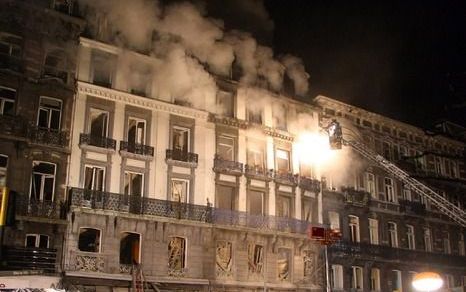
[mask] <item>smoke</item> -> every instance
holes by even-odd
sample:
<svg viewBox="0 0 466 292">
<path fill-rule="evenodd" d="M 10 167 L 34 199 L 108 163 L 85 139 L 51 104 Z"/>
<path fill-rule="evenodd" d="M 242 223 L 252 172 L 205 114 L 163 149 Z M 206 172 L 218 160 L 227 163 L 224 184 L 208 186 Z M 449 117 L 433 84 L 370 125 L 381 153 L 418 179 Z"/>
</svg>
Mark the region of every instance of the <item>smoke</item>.
<svg viewBox="0 0 466 292">
<path fill-rule="evenodd" d="M 281 62 L 283 63 L 286 68 L 286 72 L 288 76 L 292 79 L 294 83 L 295 93 L 301 96 L 305 95 L 309 89 L 308 78 L 309 80 L 309 75 L 305 70 L 302 60 L 294 56 L 287 54 L 281 58 Z"/>
</svg>

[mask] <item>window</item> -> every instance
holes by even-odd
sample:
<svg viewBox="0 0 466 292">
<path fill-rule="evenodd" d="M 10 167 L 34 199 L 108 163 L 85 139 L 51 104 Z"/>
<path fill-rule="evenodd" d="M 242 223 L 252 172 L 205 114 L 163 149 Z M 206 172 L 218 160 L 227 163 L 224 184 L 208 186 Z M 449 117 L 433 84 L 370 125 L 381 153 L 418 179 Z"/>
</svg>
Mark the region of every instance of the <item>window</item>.
<svg viewBox="0 0 466 292">
<path fill-rule="evenodd" d="M 116 58 L 114 55 L 100 51 L 94 50 L 92 53 L 91 61 L 92 69 L 92 81 L 94 84 L 106 87 L 111 87 L 112 83 L 114 67 Z"/>
<path fill-rule="evenodd" d="M 400 159 L 405 159 L 408 155 L 408 150 L 406 146 L 402 145 L 399 146 L 399 151 Z"/>
<path fill-rule="evenodd" d="M 378 224 L 378 220 L 369 218 L 369 229 L 370 243 L 375 245 L 379 244 L 379 235 Z"/>
<path fill-rule="evenodd" d="M 49 236 L 41 234 L 27 234 L 26 236 L 25 243 L 25 247 L 40 248 L 49 248 Z"/>
<path fill-rule="evenodd" d="M 104 191 L 105 187 L 105 168 L 103 167 L 86 165 L 85 167 L 84 178 L 84 189 L 96 191 Z"/>
<path fill-rule="evenodd" d="M 355 216 L 351 215 L 348 216 L 349 222 L 349 228 L 350 240 L 353 242 L 360 242 L 359 222 L 359 218 Z"/>
<path fill-rule="evenodd" d="M 291 253 L 290 249 L 283 248 L 279 248 L 278 251 L 277 265 L 278 271 L 278 278 L 283 281 L 285 281 L 290 280 L 291 276 Z"/>
<path fill-rule="evenodd" d="M 281 173 L 289 173 L 291 168 L 290 161 L 290 152 L 282 149 L 276 149 L 276 167 L 278 172 Z"/>
<path fill-rule="evenodd" d="M 249 190 L 248 194 L 249 206 L 249 213 L 253 215 L 264 215 L 265 213 L 265 197 L 264 199 L 265 194 L 264 193 L 259 191 Z"/>
<path fill-rule="evenodd" d="M 403 190 L 403 199 L 408 201 L 412 201 L 412 197 L 411 188 L 410 190 L 407 186 L 403 185 L 402 192 Z"/>
<path fill-rule="evenodd" d="M 231 186 L 221 185 L 217 185 L 216 188 L 216 207 L 220 209 L 231 210 L 235 210 L 236 208 L 235 209 L 236 203 L 235 205 L 236 190 L 235 188 Z"/>
<path fill-rule="evenodd" d="M 172 237 L 169 242 L 168 247 L 168 256 L 169 264 L 168 262 L 169 269 L 173 272 L 182 272 L 186 267 L 186 239 L 181 237 Z"/>
<path fill-rule="evenodd" d="M 288 218 L 292 216 L 292 198 L 293 197 L 282 194 L 278 194 L 276 198 L 276 215 L 279 217 L 286 217 Z"/>
<path fill-rule="evenodd" d="M 371 268 L 370 273 L 370 290 L 373 291 L 380 291 L 380 270 L 377 268 Z"/>
<path fill-rule="evenodd" d="M 464 256 L 465 254 L 465 249 L 464 234 L 460 233 L 459 235 L 458 248 L 458 254 Z"/>
<path fill-rule="evenodd" d="M 63 13 L 70 14 L 71 14 L 72 10 L 72 4 L 73 4 L 72 0 L 53 0 L 52 7 L 55 10 Z"/>
<path fill-rule="evenodd" d="M 406 225 L 407 244 L 408 249 L 414 250 L 415 248 L 415 238 L 414 227 L 411 225 Z"/>
<path fill-rule="evenodd" d="M 120 248 L 119 263 L 122 264 L 127 265 L 140 264 L 140 235 L 135 233 L 130 233 L 126 232 L 122 234 L 120 241 Z"/>
<path fill-rule="evenodd" d="M 148 64 L 140 63 L 135 63 L 130 66 L 130 73 L 128 77 L 130 86 L 130 93 L 141 96 L 148 96 L 149 90 L 151 83 L 151 69 Z"/>
<path fill-rule="evenodd" d="M 0 155 L 0 187 L 2 187 L 6 186 L 7 178 L 8 160 L 8 156 L 1 154 Z"/>
<path fill-rule="evenodd" d="M 312 200 L 304 198 L 302 198 L 302 219 L 303 221 L 312 222 L 312 211 L 313 207 Z"/>
<path fill-rule="evenodd" d="M 432 241 L 431 230 L 428 228 L 424 228 L 424 243 L 425 251 L 428 252 L 432 252 Z"/>
<path fill-rule="evenodd" d="M 444 174 L 444 170 L 442 158 L 437 156 L 435 158 L 435 169 L 436 173 L 440 174 Z"/>
<path fill-rule="evenodd" d="M 366 173 L 366 191 L 371 194 L 372 198 L 377 198 L 377 195 L 375 185 L 375 179 L 374 174 L 370 173 Z"/>
<path fill-rule="evenodd" d="M 458 174 L 459 173 L 458 170 L 457 163 L 455 161 L 451 161 L 450 165 L 451 171 L 450 170 L 451 175 L 453 178 L 457 178 L 459 177 Z"/>
<path fill-rule="evenodd" d="M 172 178 L 171 181 L 171 200 L 177 202 L 186 203 L 188 202 L 189 188 L 189 180 L 184 179 Z"/>
<path fill-rule="evenodd" d="M 40 101 L 38 113 L 37 123 L 38 127 L 43 128 L 54 130 L 59 130 L 60 128 L 61 113 L 62 105 L 62 100 L 45 97 L 40 97 Z"/>
<path fill-rule="evenodd" d="M 55 49 L 48 52 L 45 58 L 43 72 L 43 77 L 52 77 L 60 79 L 65 83 L 68 81 L 67 64 L 67 59 L 64 51 L 60 49 Z"/>
<path fill-rule="evenodd" d="M 443 252 L 446 254 L 450 254 L 451 252 L 450 237 L 448 232 L 445 232 L 443 235 Z"/>
<path fill-rule="evenodd" d="M 313 166 L 309 163 L 304 162 L 300 162 L 300 175 L 303 177 L 312 178 L 314 177 L 314 173 Z"/>
<path fill-rule="evenodd" d="M 131 144 L 139 144 L 144 145 L 145 143 L 145 135 L 146 121 L 141 119 L 130 117 L 128 120 L 128 130 L 127 135 L 128 143 Z"/>
<path fill-rule="evenodd" d="M 451 275 L 446 274 L 445 277 L 445 288 L 450 289 L 455 287 L 455 284 L 454 277 L 455 276 Z"/>
<path fill-rule="evenodd" d="M 0 86 L 0 115 L 11 115 L 9 116 L 15 115 L 15 108 L 16 90 L 13 89 Z"/>
<path fill-rule="evenodd" d="M 383 142 L 382 146 L 383 150 L 383 154 L 384 158 L 386 158 L 388 160 L 392 160 L 391 149 L 391 145 L 387 142 Z"/>
<path fill-rule="evenodd" d="M 248 245 L 248 262 L 249 272 L 253 274 L 261 274 L 264 262 L 264 247 L 261 245 L 251 243 L 249 244 Z"/>
<path fill-rule="evenodd" d="M 247 156 L 247 166 L 257 171 L 262 171 L 265 169 L 264 160 L 264 149 L 258 145 L 250 145 L 252 144 L 248 145 Z"/>
<path fill-rule="evenodd" d="M 352 266 L 351 281 L 351 288 L 359 290 L 362 290 L 363 288 L 363 268 L 361 267 L 356 266 Z"/>
<path fill-rule="evenodd" d="M 262 112 L 260 109 L 256 109 L 248 108 L 247 113 L 247 118 L 249 122 L 256 124 L 262 124 Z"/>
<path fill-rule="evenodd" d="M 89 134 L 93 137 L 107 137 L 108 133 L 108 125 L 109 113 L 105 111 L 93 108 L 91 108 L 90 111 L 90 119 Z"/>
<path fill-rule="evenodd" d="M 124 192 L 125 195 L 138 196 L 143 196 L 143 191 L 144 175 L 140 173 L 136 173 L 127 171 L 125 171 Z"/>
<path fill-rule="evenodd" d="M 172 149 L 176 151 L 180 151 L 181 152 L 186 153 L 190 151 L 190 129 L 185 127 L 173 126 L 172 129 Z"/>
<path fill-rule="evenodd" d="M 330 211 L 328 212 L 330 228 L 333 230 L 339 230 L 340 228 L 340 220 L 338 212 Z"/>
<path fill-rule="evenodd" d="M 397 231 L 397 227 L 396 223 L 392 222 L 388 222 L 388 234 L 389 246 L 394 247 L 394 248 L 398 247 Z"/>
<path fill-rule="evenodd" d="M 273 110 L 272 108 L 273 118 L 273 123 L 274 127 L 280 130 L 287 131 L 287 107 L 282 104 L 273 104 Z"/>
<path fill-rule="evenodd" d="M 217 154 L 220 159 L 228 161 L 235 161 L 235 151 L 234 153 L 235 146 L 234 148 L 235 143 L 235 139 L 232 137 L 224 135 L 219 135 L 217 138 Z"/>
<path fill-rule="evenodd" d="M 80 228 L 79 233 L 78 244 L 78 248 L 80 251 L 91 252 L 100 252 L 100 230 L 91 228 Z"/>
<path fill-rule="evenodd" d="M 17 58 L 21 58 L 22 48 L 21 50 L 22 44 L 22 37 L 4 32 L 0 32 L 0 54 L 9 56 Z"/>
<path fill-rule="evenodd" d="M 56 170 L 56 165 L 51 163 L 35 161 L 33 162 L 30 195 L 30 199 L 34 201 L 53 201 L 54 197 L 55 180 Z"/>
<path fill-rule="evenodd" d="M 402 280 L 401 271 L 397 270 L 392 270 L 392 291 L 395 292 L 401 292 L 402 290 Z"/>
<path fill-rule="evenodd" d="M 217 107 L 217 114 L 222 115 L 228 117 L 234 117 L 234 97 L 233 93 L 225 91 L 219 90 L 217 93 L 216 97 Z"/>
<path fill-rule="evenodd" d="M 343 289 L 343 267 L 340 265 L 332 265 L 330 271 L 330 278 L 331 282 L 330 284 L 332 288 L 336 290 Z"/>
<path fill-rule="evenodd" d="M 393 180 L 390 178 L 385 178 L 384 180 L 385 188 L 386 200 L 389 202 L 396 202 L 395 194 L 394 191 Z"/>
</svg>

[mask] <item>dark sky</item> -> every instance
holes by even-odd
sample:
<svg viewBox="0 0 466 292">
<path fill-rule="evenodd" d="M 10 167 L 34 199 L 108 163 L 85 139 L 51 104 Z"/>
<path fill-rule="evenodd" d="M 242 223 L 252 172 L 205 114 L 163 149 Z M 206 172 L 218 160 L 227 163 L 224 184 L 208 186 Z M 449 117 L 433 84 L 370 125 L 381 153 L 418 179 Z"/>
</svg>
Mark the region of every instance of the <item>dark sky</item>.
<svg viewBox="0 0 466 292">
<path fill-rule="evenodd" d="M 416 1 L 384 2 L 292 0 L 265 0 L 265 4 L 274 23 L 273 46 L 276 53 L 291 53 L 302 58 L 310 75 L 311 96 L 322 94 L 351 104 L 423 127 L 428 127 L 439 118 L 448 118 L 466 126 L 466 107 L 458 108 L 458 105 L 466 103 L 466 1 Z"/>
</svg>

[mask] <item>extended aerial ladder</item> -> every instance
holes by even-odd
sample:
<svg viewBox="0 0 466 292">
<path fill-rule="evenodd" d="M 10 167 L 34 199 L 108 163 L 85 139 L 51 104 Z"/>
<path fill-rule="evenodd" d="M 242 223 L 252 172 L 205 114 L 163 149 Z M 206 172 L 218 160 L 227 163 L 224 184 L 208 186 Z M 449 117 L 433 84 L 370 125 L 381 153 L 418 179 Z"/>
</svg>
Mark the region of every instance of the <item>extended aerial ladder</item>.
<svg viewBox="0 0 466 292">
<path fill-rule="evenodd" d="M 341 127 L 338 122 L 333 120 L 327 128 L 329 135 L 330 144 L 333 149 L 340 149 L 342 144 L 348 146 L 349 146 L 364 157 L 375 163 L 389 173 L 393 175 L 407 186 L 433 203 L 438 210 L 463 227 L 466 227 L 466 212 L 440 195 L 429 187 L 412 177 L 406 172 L 380 155 L 376 153 L 361 143 L 356 141 L 343 139 Z"/>
</svg>

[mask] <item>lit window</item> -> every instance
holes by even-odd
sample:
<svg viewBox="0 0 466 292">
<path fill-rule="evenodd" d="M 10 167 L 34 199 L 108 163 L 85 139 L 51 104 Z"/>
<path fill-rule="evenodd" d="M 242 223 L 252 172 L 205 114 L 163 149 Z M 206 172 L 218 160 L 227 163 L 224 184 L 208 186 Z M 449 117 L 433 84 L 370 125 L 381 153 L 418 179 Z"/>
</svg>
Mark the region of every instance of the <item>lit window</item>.
<svg viewBox="0 0 466 292">
<path fill-rule="evenodd" d="M 49 248 L 49 236 L 41 234 L 27 234 L 26 236 L 25 243 L 25 247 L 40 248 Z"/>
<path fill-rule="evenodd" d="M 33 162 L 30 195 L 30 199 L 34 201 L 53 201 L 54 197 L 55 180 L 56 170 L 56 165 L 51 163 L 35 161 Z"/>
<path fill-rule="evenodd" d="M 21 48 L 22 42 L 22 37 L 15 35 L 3 32 L 0 32 L 0 54 L 1 54 L 13 57 L 20 58 L 22 52 Z"/>
<path fill-rule="evenodd" d="M 343 267 L 340 265 L 333 265 L 331 266 L 330 275 L 331 283 L 330 283 L 332 288 L 336 290 L 343 289 Z"/>
<path fill-rule="evenodd" d="M 406 225 L 406 229 L 407 241 L 408 249 L 410 249 L 414 250 L 415 248 L 415 238 L 414 227 L 411 225 Z"/>
<path fill-rule="evenodd" d="M 282 149 L 276 149 L 276 155 L 277 171 L 280 173 L 289 173 L 291 168 L 290 163 L 290 152 Z"/>
<path fill-rule="evenodd" d="M 135 144 L 139 144 L 144 145 L 145 143 L 145 129 L 146 121 L 144 120 L 130 117 L 128 120 L 128 130 L 127 135 L 128 143 L 132 145 Z"/>
<path fill-rule="evenodd" d="M 249 244 L 248 245 L 248 262 L 249 272 L 252 274 L 261 274 L 262 272 L 264 261 L 264 247 L 261 245 L 251 243 Z"/>
<path fill-rule="evenodd" d="M 428 252 L 432 252 L 432 239 L 431 232 L 429 228 L 424 228 L 424 243 L 425 251 Z"/>
<path fill-rule="evenodd" d="M 362 290 L 363 288 L 363 269 L 362 267 L 354 266 L 352 267 L 351 280 L 351 288 L 359 290 Z"/>
<path fill-rule="evenodd" d="M 248 212 L 253 215 L 264 215 L 265 213 L 265 209 L 264 194 L 263 192 L 250 190 L 249 192 L 248 190 Z"/>
<path fill-rule="evenodd" d="M 80 251 L 91 252 L 100 252 L 100 236 L 101 238 L 100 230 L 91 228 L 80 228 L 79 233 L 78 244 L 78 248 Z"/>
<path fill-rule="evenodd" d="M 169 242 L 168 247 L 168 264 L 170 272 L 182 272 L 186 267 L 186 239 L 181 237 L 172 237 Z"/>
<path fill-rule="evenodd" d="M 350 240 L 353 242 L 360 242 L 359 222 L 359 218 L 355 216 L 351 215 L 349 217 L 348 215 L 349 223 L 349 228 Z"/>
<path fill-rule="evenodd" d="M 389 202 L 396 202 L 395 194 L 394 189 L 393 180 L 390 178 L 385 178 L 384 180 L 385 188 L 386 200 Z"/>
<path fill-rule="evenodd" d="M 370 272 L 370 290 L 373 291 L 380 291 L 380 270 L 377 268 L 372 268 Z"/>
<path fill-rule="evenodd" d="M 173 126 L 172 129 L 172 149 L 176 151 L 180 151 L 181 152 L 186 153 L 190 151 L 190 129 L 185 127 Z"/>
<path fill-rule="evenodd" d="M 84 189 L 96 191 L 103 191 L 105 187 L 105 168 L 103 167 L 86 165 L 85 167 L 84 178 Z"/>
<path fill-rule="evenodd" d="M 40 97 L 40 103 L 38 113 L 37 123 L 38 127 L 50 129 L 55 130 L 59 130 L 60 128 L 61 113 L 62 105 L 62 100 L 45 97 Z"/>
<path fill-rule="evenodd" d="M 370 243 L 375 245 L 379 244 L 379 235 L 378 220 L 369 218 L 369 227 Z"/>
<path fill-rule="evenodd" d="M 171 200 L 177 202 L 186 203 L 188 202 L 189 188 L 189 180 L 172 178 L 171 183 Z"/>
<path fill-rule="evenodd" d="M 371 194 L 372 199 L 373 198 L 377 198 L 377 194 L 375 186 L 375 179 L 374 174 L 370 173 L 366 173 L 366 191 Z"/>
<path fill-rule="evenodd" d="M 139 197 L 143 196 L 143 188 L 144 178 L 143 174 L 126 171 L 125 172 L 125 184 L 124 191 L 125 195 L 137 196 Z"/>
<path fill-rule="evenodd" d="M 256 170 L 257 171 L 262 171 L 265 169 L 264 160 L 264 152 L 263 148 L 258 145 L 254 145 L 251 143 L 248 144 L 247 157 L 247 165 L 251 168 Z"/>
<path fill-rule="evenodd" d="M 7 178 L 8 160 L 8 156 L 1 154 L 0 155 L 0 187 L 2 187 L 6 186 Z"/>
<path fill-rule="evenodd" d="M 397 228 L 397 227 L 396 223 L 392 222 L 388 222 L 388 232 L 389 246 L 394 247 L 394 248 L 398 247 Z"/>
<path fill-rule="evenodd" d="M 119 263 L 126 265 L 131 265 L 140 263 L 140 235 L 135 233 L 130 233 L 126 232 L 122 234 L 120 242 L 120 250 Z"/>
<path fill-rule="evenodd" d="M 95 108 L 91 108 L 90 111 L 90 117 L 89 134 L 93 137 L 107 137 L 108 133 L 108 123 L 109 113 L 106 111 L 100 110 Z"/>
<path fill-rule="evenodd" d="M 15 114 L 15 108 L 16 90 L 13 89 L 0 86 L 0 115 L 9 115 L 11 116 Z"/>
<path fill-rule="evenodd" d="M 219 135 L 217 138 L 217 154 L 220 159 L 230 161 L 235 161 L 234 154 L 234 148 L 235 142 L 234 138 L 229 136 L 223 135 Z"/>
</svg>

